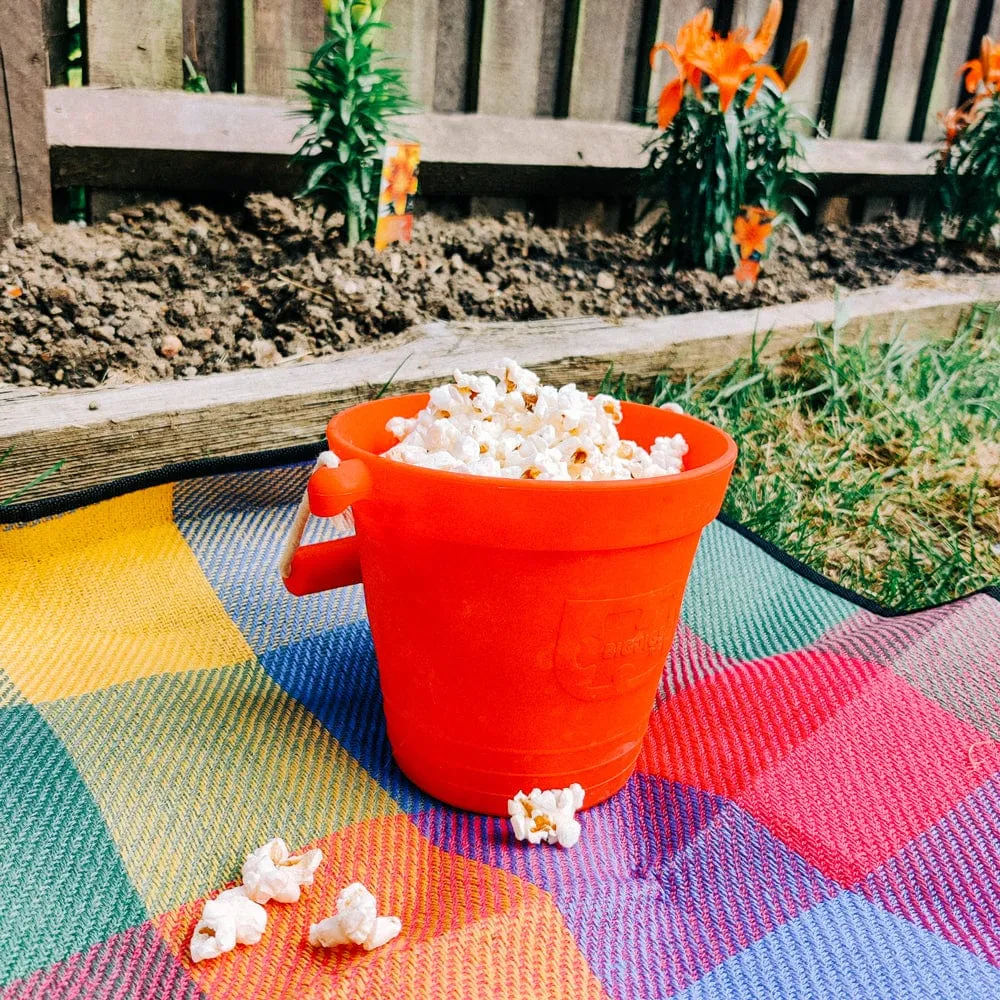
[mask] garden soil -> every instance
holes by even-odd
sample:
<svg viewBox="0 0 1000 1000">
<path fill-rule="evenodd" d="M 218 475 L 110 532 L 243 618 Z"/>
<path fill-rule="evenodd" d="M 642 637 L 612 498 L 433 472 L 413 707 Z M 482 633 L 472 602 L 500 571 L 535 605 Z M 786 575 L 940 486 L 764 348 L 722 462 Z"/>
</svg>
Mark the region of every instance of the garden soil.
<svg viewBox="0 0 1000 1000">
<path fill-rule="evenodd" d="M 615 319 L 712 309 L 738 309 L 831 295 L 835 286 L 856 289 L 888 282 L 902 273 L 1000 271 L 1000 257 L 938 247 L 911 222 L 890 219 L 850 229 L 827 227 L 798 241 L 788 232 L 781 235 L 756 287 L 695 270 L 671 274 L 651 257 L 647 242 L 635 235 L 543 229 L 516 215 L 501 220 L 424 217 L 416 221 L 413 243 L 376 254 L 368 243 L 350 249 L 299 203 L 269 195 L 254 195 L 236 211 L 221 212 L 169 202 L 124 210 L 95 226 L 22 227 L 0 247 L 0 381 L 39 386 L 93 387 L 292 363 L 391 338 L 426 320 L 521 320 L 592 315 Z"/>
</svg>

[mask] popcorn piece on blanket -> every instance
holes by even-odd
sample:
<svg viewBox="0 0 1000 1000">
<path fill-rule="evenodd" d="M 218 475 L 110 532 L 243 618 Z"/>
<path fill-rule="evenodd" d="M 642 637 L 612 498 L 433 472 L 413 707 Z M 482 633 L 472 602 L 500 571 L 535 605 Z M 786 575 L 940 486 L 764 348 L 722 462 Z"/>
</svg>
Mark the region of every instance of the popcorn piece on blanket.
<svg viewBox="0 0 1000 1000">
<path fill-rule="evenodd" d="M 266 928 L 267 920 L 266 910 L 248 897 L 244 885 L 224 891 L 204 904 L 202 917 L 196 926 L 190 944 L 190 953 L 193 963 L 218 957 L 223 953 L 233 950 L 236 944 L 251 945 L 260 941 Z"/>
<path fill-rule="evenodd" d="M 681 472 L 688 447 L 681 435 L 657 438 L 649 451 L 619 436 L 617 428 L 623 416 L 620 402 L 605 394 L 591 398 L 572 383 L 559 388 L 542 385 L 537 375 L 506 358 L 482 377 L 455 371 L 453 383 L 432 389 L 427 407 L 413 418 L 393 417 L 386 428 L 399 442 L 385 453 L 387 458 L 432 469 L 507 478 L 570 481 L 599 481 L 672 475 Z"/>
<path fill-rule="evenodd" d="M 581 836 L 581 825 L 575 818 L 575 812 L 581 808 L 584 800 L 584 790 L 579 784 L 575 783 L 561 790 L 547 790 L 533 789 L 529 794 L 519 791 L 515 797 L 507 802 L 512 829 L 517 840 L 537 844 L 544 842 L 568 848 L 575 846 Z"/>
<path fill-rule="evenodd" d="M 312 946 L 333 947 L 349 944 L 361 945 L 368 951 L 381 946 L 396 937 L 401 932 L 401 920 L 396 916 L 378 916 L 376 898 L 360 883 L 355 882 L 343 889 L 337 899 L 337 914 L 309 927 L 309 941 Z"/>
<path fill-rule="evenodd" d="M 316 848 L 301 855 L 290 856 L 286 843 L 277 837 L 250 854 L 242 866 L 243 883 L 248 897 L 258 903 L 266 903 L 272 899 L 282 902 L 295 902 L 299 900 L 301 886 L 313 884 L 313 876 L 323 857 L 322 852 Z"/>
</svg>

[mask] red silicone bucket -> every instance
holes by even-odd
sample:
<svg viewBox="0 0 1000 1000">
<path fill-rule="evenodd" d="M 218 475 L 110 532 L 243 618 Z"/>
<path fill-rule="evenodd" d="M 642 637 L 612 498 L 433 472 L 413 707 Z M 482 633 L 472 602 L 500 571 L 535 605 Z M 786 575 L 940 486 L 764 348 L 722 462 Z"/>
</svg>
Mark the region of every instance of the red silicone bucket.
<svg viewBox="0 0 1000 1000">
<path fill-rule="evenodd" d="M 378 664 L 390 743 L 399 766 L 420 788 L 452 805 L 484 813 L 505 814 L 507 799 L 520 789 L 563 787 L 579 781 L 591 806 L 619 790 L 633 770 L 680 612 L 683 593 L 701 531 L 719 512 L 736 456 L 736 445 L 726 433 L 692 417 L 625 402 L 619 434 L 648 448 L 657 436 L 682 433 L 690 445 L 683 474 L 667 477 L 595 484 L 505 480 L 422 469 L 379 457 L 395 440 L 384 428 L 391 416 L 413 416 L 428 403 L 426 393 L 373 401 L 339 413 L 328 425 L 328 445 L 343 461 L 338 469 L 319 468 L 308 483 L 311 513 L 329 517 L 353 505 L 357 536 L 299 548 L 285 584 L 297 596 L 362 581 Z"/>
</svg>

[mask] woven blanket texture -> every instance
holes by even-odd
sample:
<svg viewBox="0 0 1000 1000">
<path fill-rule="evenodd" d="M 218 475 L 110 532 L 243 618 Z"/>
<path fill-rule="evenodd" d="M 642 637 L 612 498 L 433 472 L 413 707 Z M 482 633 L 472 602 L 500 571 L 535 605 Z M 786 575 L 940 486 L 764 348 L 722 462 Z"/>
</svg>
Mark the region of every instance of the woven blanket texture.
<svg viewBox="0 0 1000 1000">
<path fill-rule="evenodd" d="M 183 998 L 686 998 L 1000 998 L 1000 665 L 1000 603 L 986 593 L 906 617 L 884 618 L 803 576 L 730 527 L 715 521 L 704 533 L 636 773 L 621 793 L 582 814 L 583 839 L 572 851 L 517 843 L 504 820 L 455 811 L 421 793 L 396 768 L 387 743 L 374 654 L 360 586 L 297 600 L 285 594 L 274 567 L 309 470 L 299 464 L 160 485 L 0 532 L 0 998 L 176 1000 Z M 299 904 L 270 903 L 263 942 L 194 966 L 186 950 L 204 898 L 237 881 L 244 855 L 274 836 L 324 851 L 324 862 Z M 356 879 L 376 892 L 381 912 L 401 916 L 403 934 L 380 950 L 311 948 L 308 925 L 334 912 L 337 892 Z M 307 538 L 329 537 L 313 522 Z"/>
</svg>

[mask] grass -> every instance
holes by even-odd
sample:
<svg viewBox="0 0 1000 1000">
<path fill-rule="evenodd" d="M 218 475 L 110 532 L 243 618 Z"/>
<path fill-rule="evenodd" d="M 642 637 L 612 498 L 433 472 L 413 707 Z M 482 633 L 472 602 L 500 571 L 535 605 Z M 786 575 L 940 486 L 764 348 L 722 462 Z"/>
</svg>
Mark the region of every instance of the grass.
<svg viewBox="0 0 1000 1000">
<path fill-rule="evenodd" d="M 755 343 L 750 356 L 698 381 L 669 373 L 657 379 L 650 402 L 678 401 L 687 411 L 727 429 L 738 442 L 741 452 L 723 510 L 828 577 L 889 607 L 913 609 L 959 597 L 1000 581 L 1000 311 L 980 306 L 949 340 L 897 337 L 888 343 L 843 343 L 838 329 L 824 329 L 773 363 L 762 360 L 763 342 Z M 627 398 L 627 378 L 605 379 L 605 390 Z"/>
<path fill-rule="evenodd" d="M 62 459 L 8 496 L 0 496 L 0 508 L 12 505 L 29 493 L 32 489 L 60 471 L 66 460 Z M 0 465 L 13 453 L 13 445 L 0 454 Z"/>
</svg>

